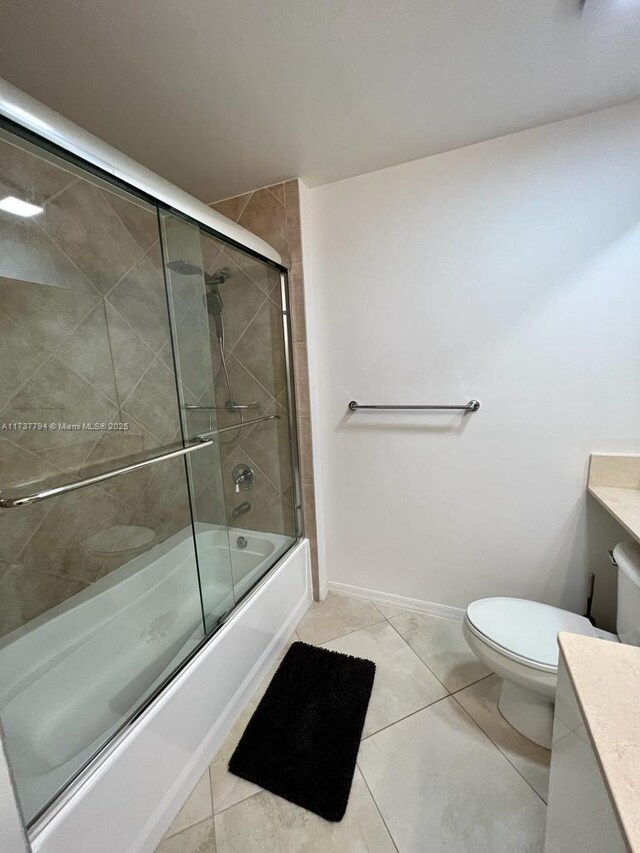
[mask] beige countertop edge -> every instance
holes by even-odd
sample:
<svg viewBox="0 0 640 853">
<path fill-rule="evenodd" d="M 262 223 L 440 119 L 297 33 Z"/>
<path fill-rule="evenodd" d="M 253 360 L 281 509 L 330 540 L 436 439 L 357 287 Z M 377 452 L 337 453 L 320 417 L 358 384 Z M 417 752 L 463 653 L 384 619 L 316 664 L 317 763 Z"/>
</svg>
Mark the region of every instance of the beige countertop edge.
<svg viewBox="0 0 640 853">
<path fill-rule="evenodd" d="M 624 841 L 630 853 L 640 853 L 640 648 L 590 637 L 562 632 L 557 636 L 561 654 L 566 666 Z"/>
<path fill-rule="evenodd" d="M 640 542 L 640 489 L 613 487 L 598 485 L 588 485 L 588 491 L 618 522 L 630 535 Z"/>
</svg>

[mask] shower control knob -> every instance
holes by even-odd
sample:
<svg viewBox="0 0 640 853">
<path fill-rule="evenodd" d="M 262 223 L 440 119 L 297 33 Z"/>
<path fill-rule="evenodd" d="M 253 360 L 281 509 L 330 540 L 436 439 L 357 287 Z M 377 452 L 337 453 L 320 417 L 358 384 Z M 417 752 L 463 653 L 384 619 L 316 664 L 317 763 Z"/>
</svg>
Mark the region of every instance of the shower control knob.
<svg viewBox="0 0 640 853">
<path fill-rule="evenodd" d="M 233 470 L 232 475 L 232 479 L 235 486 L 235 493 L 239 493 L 242 490 L 248 490 L 254 485 L 255 477 L 253 469 L 246 463 L 239 463 Z"/>
</svg>

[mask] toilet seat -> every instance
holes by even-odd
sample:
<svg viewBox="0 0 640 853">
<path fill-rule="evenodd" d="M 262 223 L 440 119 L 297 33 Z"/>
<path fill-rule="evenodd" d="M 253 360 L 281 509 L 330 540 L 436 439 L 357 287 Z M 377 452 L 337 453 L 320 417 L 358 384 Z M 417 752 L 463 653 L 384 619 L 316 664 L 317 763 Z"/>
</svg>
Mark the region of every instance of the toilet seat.
<svg viewBox="0 0 640 853">
<path fill-rule="evenodd" d="M 557 635 L 561 631 L 590 636 L 597 636 L 595 629 L 585 617 L 565 610 L 540 603 L 516 598 L 498 597 L 482 599 L 474 602 L 467 608 L 465 621 L 470 632 L 497 652 L 523 666 L 543 672 L 555 674 L 558 668 L 558 654 Z"/>
</svg>

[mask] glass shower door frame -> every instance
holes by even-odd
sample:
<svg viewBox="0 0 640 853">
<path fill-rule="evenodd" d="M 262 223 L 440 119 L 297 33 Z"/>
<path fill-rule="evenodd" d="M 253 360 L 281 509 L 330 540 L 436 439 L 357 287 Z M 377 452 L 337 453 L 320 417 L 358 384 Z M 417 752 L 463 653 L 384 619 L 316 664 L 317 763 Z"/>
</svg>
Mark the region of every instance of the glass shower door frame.
<svg viewBox="0 0 640 853">
<path fill-rule="evenodd" d="M 295 377 L 293 359 L 293 339 L 292 330 L 289 274 L 287 268 L 281 268 L 280 273 L 281 297 L 283 309 L 283 326 L 285 365 L 287 381 L 287 410 L 289 425 L 291 460 L 294 488 L 295 537 L 297 543 L 304 535 L 304 520 L 302 504 L 302 488 L 301 484 L 295 388 Z"/>
<path fill-rule="evenodd" d="M 252 257 L 278 272 L 281 307 L 281 341 L 285 367 L 286 413 L 289 441 L 289 452 L 292 476 L 294 536 L 290 545 L 278 555 L 262 577 L 244 593 L 240 593 L 233 587 L 234 606 L 213 629 L 207 625 L 207 597 L 204 593 L 204 576 L 206 568 L 198 555 L 197 516 L 192 467 L 184 460 L 192 511 L 192 527 L 199 569 L 199 580 L 202 597 L 203 617 L 207 638 L 213 635 L 229 616 L 271 573 L 273 569 L 304 535 L 304 526 L 302 506 L 302 491 L 299 460 L 299 453 L 293 357 L 293 341 L 290 304 L 289 271 L 284 265 L 279 264 L 187 215 L 158 203 L 158 211 L 164 266 L 165 281 L 170 320 L 178 398 L 180 402 L 183 441 L 186 445 L 190 441 L 185 414 L 185 402 L 180 380 L 180 343 L 178 337 L 168 262 L 169 258 L 169 240 L 163 218 L 173 217 L 197 228 L 204 234 L 211 236 L 221 243 Z M 227 522 L 227 540 L 231 554 L 230 524 Z"/>
<path fill-rule="evenodd" d="M 255 258 L 279 273 L 282 310 L 282 340 L 285 361 L 287 413 L 292 475 L 295 538 L 251 590 L 236 601 L 235 607 L 258 591 L 286 555 L 297 543 L 304 534 L 302 516 L 302 497 L 294 384 L 294 374 L 288 269 L 282 265 L 168 205 L 123 180 L 9 120 L 1 119 L 0 125 L 30 143 L 63 159 L 93 176 L 154 206 L 159 217 L 164 212 L 171 213 L 191 223 L 222 242 Z M 29 825 L 30 832 L 35 834 L 68 802 L 109 757 L 139 720 L 145 715 L 154 701 L 213 637 L 222 623 L 204 637 L 177 665 L 167 679 L 142 702 L 96 754 L 72 777 L 67 785 L 36 817 Z M 191 497 L 190 473 L 185 461 L 186 479 Z M 171 343 L 174 360 L 176 341 L 171 328 Z M 182 435 L 183 448 L 188 446 L 183 428 Z M 165 278 L 165 291 L 169 296 Z M 192 508 L 192 527 L 194 517 Z"/>
</svg>

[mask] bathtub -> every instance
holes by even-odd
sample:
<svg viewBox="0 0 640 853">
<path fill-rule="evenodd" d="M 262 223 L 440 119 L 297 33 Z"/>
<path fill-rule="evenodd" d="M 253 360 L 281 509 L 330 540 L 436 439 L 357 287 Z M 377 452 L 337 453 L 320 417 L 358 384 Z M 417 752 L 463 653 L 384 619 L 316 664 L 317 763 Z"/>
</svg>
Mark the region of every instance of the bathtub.
<svg viewBox="0 0 640 853">
<path fill-rule="evenodd" d="M 196 531 L 204 612 L 209 628 L 218 623 L 242 599 L 212 638 L 194 653 L 203 638 L 201 603 L 196 584 L 191 529 L 185 530 L 137 557 L 90 588 L 5 638 L 0 647 L 0 712 L 7 735 L 11 761 L 25 812 L 33 814 L 48 792 L 62 788 L 78 767 L 90 762 L 103 745 L 106 732 L 117 732 L 137 697 L 153 697 L 180 661 L 192 654 L 192 659 L 132 724 L 128 725 L 34 826 L 31 841 L 36 853 L 134 853 L 154 850 L 175 811 L 206 766 L 261 677 L 285 643 L 310 601 L 308 542 L 304 540 L 293 547 L 285 536 L 198 524 Z M 261 581 L 265 567 L 278 562 Z M 36 670 L 29 668 L 34 659 L 40 662 Z"/>
</svg>

